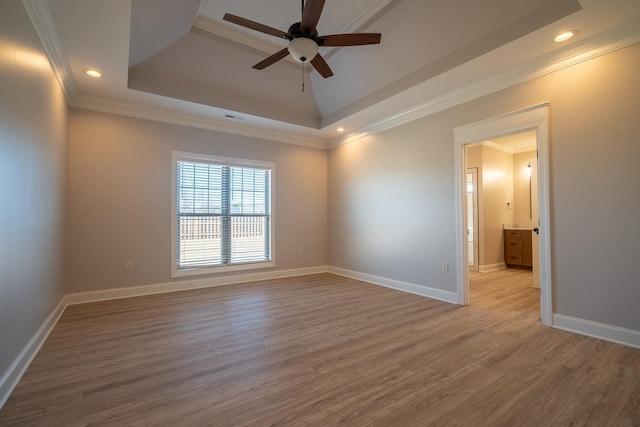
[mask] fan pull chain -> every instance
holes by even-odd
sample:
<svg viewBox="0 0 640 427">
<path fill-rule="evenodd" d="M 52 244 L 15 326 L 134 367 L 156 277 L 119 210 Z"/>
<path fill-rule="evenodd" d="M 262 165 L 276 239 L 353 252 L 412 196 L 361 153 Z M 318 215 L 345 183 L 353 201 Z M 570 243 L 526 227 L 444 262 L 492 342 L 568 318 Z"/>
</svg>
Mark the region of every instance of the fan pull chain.
<svg viewBox="0 0 640 427">
<path fill-rule="evenodd" d="M 301 64 L 302 68 L 302 92 L 303 94 L 305 90 L 305 86 L 304 71 L 305 71 L 304 67 L 304 63 Z"/>
</svg>

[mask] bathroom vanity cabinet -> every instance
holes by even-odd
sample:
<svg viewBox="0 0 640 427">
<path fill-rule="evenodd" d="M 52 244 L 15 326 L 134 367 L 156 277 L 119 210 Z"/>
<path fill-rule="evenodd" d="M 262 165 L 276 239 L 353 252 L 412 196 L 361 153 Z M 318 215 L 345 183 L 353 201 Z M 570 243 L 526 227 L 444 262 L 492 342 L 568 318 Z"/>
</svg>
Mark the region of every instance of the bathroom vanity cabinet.
<svg viewBox="0 0 640 427">
<path fill-rule="evenodd" d="M 530 229 L 504 229 L 504 258 L 506 266 L 532 267 L 532 238 Z"/>
</svg>

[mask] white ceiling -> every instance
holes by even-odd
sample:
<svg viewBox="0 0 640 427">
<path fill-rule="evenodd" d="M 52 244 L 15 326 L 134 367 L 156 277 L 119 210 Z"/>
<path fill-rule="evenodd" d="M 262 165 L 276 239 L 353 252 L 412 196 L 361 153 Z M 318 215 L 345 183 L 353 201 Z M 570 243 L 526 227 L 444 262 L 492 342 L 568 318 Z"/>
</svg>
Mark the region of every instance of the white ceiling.
<svg viewBox="0 0 640 427">
<path fill-rule="evenodd" d="M 317 28 L 321 35 L 351 32 L 381 32 L 381 45 L 320 49 L 335 74 L 324 80 L 314 71 L 303 73 L 299 64 L 283 60 L 259 72 L 251 66 L 286 46 L 286 41 L 222 21 L 226 11 L 285 31 L 291 24 L 300 20 L 300 0 L 86 0 L 29 0 L 25 3 L 72 106 L 93 109 L 321 147 L 331 146 L 459 103 L 640 40 L 640 1 L 632 0 L 327 0 Z M 553 43 L 553 36 L 566 28 L 577 30 L 577 36 L 563 44 Z M 86 76 L 82 69 L 98 68 L 105 76 L 97 81 Z M 339 125 L 347 128 L 343 135 L 336 132 Z M 304 77 L 305 93 L 300 89 Z"/>
</svg>

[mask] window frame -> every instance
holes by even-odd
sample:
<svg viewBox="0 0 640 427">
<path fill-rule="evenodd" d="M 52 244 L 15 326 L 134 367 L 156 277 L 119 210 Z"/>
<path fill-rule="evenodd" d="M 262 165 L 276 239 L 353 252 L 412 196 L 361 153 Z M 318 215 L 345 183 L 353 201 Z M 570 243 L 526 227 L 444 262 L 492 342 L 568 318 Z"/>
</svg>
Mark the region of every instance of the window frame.
<svg viewBox="0 0 640 427">
<path fill-rule="evenodd" d="M 275 254 L 275 194 L 274 187 L 276 169 L 274 162 L 210 155 L 179 151 L 172 151 L 172 186 L 171 209 L 171 277 L 178 277 L 213 274 L 219 273 L 260 269 L 276 267 Z M 177 225 L 178 217 L 177 200 L 178 196 L 177 167 L 179 161 L 224 164 L 237 167 L 257 168 L 270 169 L 270 175 L 269 200 L 270 204 L 270 251 L 271 257 L 270 261 L 246 263 L 240 264 L 179 268 L 177 260 L 178 248 L 178 236 Z"/>
</svg>

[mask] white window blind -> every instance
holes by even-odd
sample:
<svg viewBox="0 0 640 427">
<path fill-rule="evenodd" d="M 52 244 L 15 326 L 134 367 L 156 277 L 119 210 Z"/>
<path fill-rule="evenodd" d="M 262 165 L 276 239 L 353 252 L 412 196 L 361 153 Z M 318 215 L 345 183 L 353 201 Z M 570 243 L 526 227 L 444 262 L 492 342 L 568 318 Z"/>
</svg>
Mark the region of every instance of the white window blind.
<svg viewBox="0 0 640 427">
<path fill-rule="evenodd" d="M 176 267 L 177 271 L 268 262 L 271 260 L 271 169 L 267 167 L 255 167 L 216 161 L 185 159 L 178 158 L 176 162 L 176 252 Z"/>
</svg>

